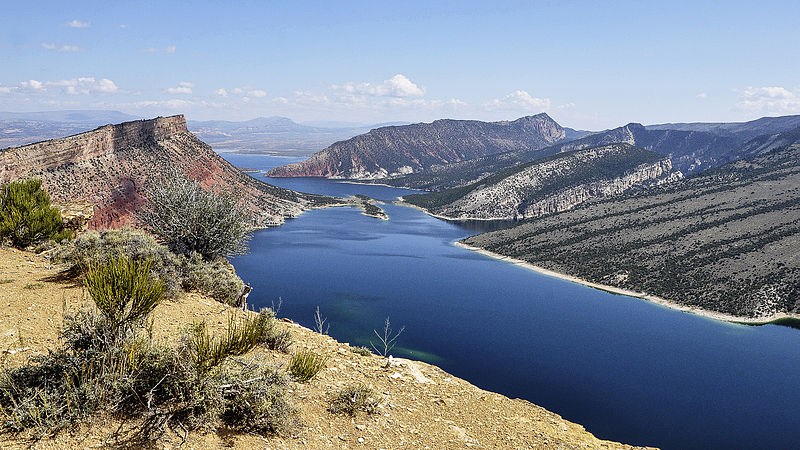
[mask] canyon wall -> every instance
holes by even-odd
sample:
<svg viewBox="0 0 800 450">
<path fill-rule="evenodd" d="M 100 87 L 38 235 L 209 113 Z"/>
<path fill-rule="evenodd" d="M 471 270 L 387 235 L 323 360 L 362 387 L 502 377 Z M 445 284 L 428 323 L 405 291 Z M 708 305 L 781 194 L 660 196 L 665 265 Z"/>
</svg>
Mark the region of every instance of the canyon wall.
<svg viewBox="0 0 800 450">
<path fill-rule="evenodd" d="M 253 217 L 253 224 L 260 227 L 278 225 L 286 218 L 296 216 L 304 209 L 325 201 L 323 197 L 298 193 L 266 184 L 254 179 L 235 168 L 187 130 L 184 115 L 172 116 L 103 126 L 89 132 L 0 151 L 0 183 L 20 178 L 35 176 L 43 179 L 43 185 L 55 202 L 85 201 L 95 205 L 94 214 L 88 225 L 92 229 L 113 228 L 134 223 L 134 211 L 145 204 L 147 187 L 155 180 L 162 178 L 175 168 L 208 189 L 233 191 Z"/>
</svg>

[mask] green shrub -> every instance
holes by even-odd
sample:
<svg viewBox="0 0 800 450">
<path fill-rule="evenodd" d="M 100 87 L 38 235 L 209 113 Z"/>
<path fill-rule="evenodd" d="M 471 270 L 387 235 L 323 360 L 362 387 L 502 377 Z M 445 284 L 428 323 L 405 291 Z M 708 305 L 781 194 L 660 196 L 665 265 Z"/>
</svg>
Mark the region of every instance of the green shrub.
<svg viewBox="0 0 800 450">
<path fill-rule="evenodd" d="M 0 370 L 0 429 L 7 431 L 33 430 L 35 436 L 53 433 L 80 422 L 97 413 L 109 412 L 125 421 L 143 419 L 137 433 L 145 441 L 161 437 L 167 430 L 208 429 L 221 425 L 233 430 L 271 434 L 288 431 L 297 424 L 296 412 L 287 401 L 285 377 L 256 359 L 228 364 L 231 357 L 227 357 L 212 371 L 199 374 L 193 357 L 186 346 L 174 348 L 154 343 L 150 334 L 132 328 L 119 339 L 112 339 L 112 324 L 104 314 L 87 310 L 66 316 L 62 334 L 63 347 L 45 355 L 35 356 L 24 367 Z M 237 323 L 224 339 L 236 343 L 233 348 L 242 349 L 242 342 L 263 341 L 273 319 L 271 314 L 267 313 Z"/>
<path fill-rule="evenodd" d="M 83 273 L 89 265 L 104 261 L 115 255 L 124 254 L 135 260 L 151 262 L 151 278 L 161 280 L 165 286 L 165 297 L 176 298 L 183 290 L 200 292 L 221 302 L 235 306 L 240 306 L 240 299 L 244 284 L 223 258 L 207 261 L 198 254 L 176 255 L 165 246 L 159 243 L 149 234 L 129 228 L 118 230 L 109 230 L 101 233 L 96 231 L 87 231 L 76 239 L 60 246 L 53 254 L 53 262 L 71 264 L 71 271 L 75 274 Z"/>
<path fill-rule="evenodd" d="M 175 297 L 181 292 L 182 276 L 181 260 L 162 245 L 155 241 L 153 237 L 143 232 L 126 227 L 119 230 L 111 230 L 100 232 L 90 230 L 82 234 L 74 240 L 63 244 L 53 253 L 53 261 L 57 263 L 66 263 L 71 265 L 70 271 L 76 275 L 84 273 L 91 265 L 102 263 L 117 255 L 123 254 L 133 260 L 143 262 L 150 261 L 150 275 L 153 280 L 160 280 L 165 285 L 165 297 Z"/>
<path fill-rule="evenodd" d="M 164 287 L 163 282 L 151 280 L 149 275 L 151 265 L 150 261 L 141 262 L 125 256 L 112 256 L 105 264 L 90 264 L 84 280 L 84 285 L 99 311 L 103 314 L 108 324 L 109 331 L 115 339 L 119 339 L 126 331 L 139 325 L 163 299 Z"/>
<path fill-rule="evenodd" d="M 42 188 L 42 179 L 32 178 L 5 183 L 0 190 L 0 239 L 9 239 L 15 247 L 25 247 L 34 243 L 50 239 L 58 242 L 71 238 L 71 231 L 63 228 L 63 224 L 60 212 L 57 208 L 51 206 L 50 197 Z"/>
<path fill-rule="evenodd" d="M 220 338 L 214 338 L 208 332 L 205 322 L 198 323 L 193 325 L 186 340 L 188 349 L 195 367 L 200 374 L 207 374 L 219 366 L 229 357 L 242 355 L 249 352 L 258 345 L 264 345 L 268 347 L 288 347 L 286 334 L 277 332 L 275 325 L 274 315 L 269 309 L 265 309 L 256 315 L 248 315 L 240 319 L 230 318 L 226 334 Z"/>
<path fill-rule="evenodd" d="M 356 347 L 351 347 L 352 352 L 361 356 L 368 356 L 373 354 L 373 352 L 368 348 L 364 346 L 358 346 Z"/>
<path fill-rule="evenodd" d="M 179 172 L 175 170 L 169 177 L 152 185 L 147 193 L 148 204 L 137 216 L 137 220 L 155 235 L 159 236 L 170 249 L 179 254 L 200 253 L 206 260 L 221 256 L 230 256 L 247 253 L 247 244 L 252 229 L 248 213 L 239 206 L 234 196 L 228 192 L 214 192 L 203 189 L 198 182 L 189 179 Z"/>
<path fill-rule="evenodd" d="M 363 384 L 354 384 L 346 387 L 340 391 L 333 399 L 328 410 L 333 413 L 343 413 L 354 417 L 358 411 L 362 411 L 368 414 L 374 413 L 379 403 L 379 399 L 375 392 L 367 386 Z"/>
<path fill-rule="evenodd" d="M 319 355 L 310 350 L 301 350 L 291 357 L 288 369 L 291 374 L 297 381 L 304 382 L 310 381 L 313 378 L 324 368 L 327 362 L 327 357 L 323 355 Z"/>
<path fill-rule="evenodd" d="M 200 254 L 194 252 L 188 255 L 180 257 L 182 276 L 182 286 L 185 290 L 201 292 L 221 302 L 237 307 L 241 306 L 241 295 L 244 289 L 244 283 L 236 274 L 228 262 L 222 258 L 209 261 L 204 260 Z"/>
</svg>

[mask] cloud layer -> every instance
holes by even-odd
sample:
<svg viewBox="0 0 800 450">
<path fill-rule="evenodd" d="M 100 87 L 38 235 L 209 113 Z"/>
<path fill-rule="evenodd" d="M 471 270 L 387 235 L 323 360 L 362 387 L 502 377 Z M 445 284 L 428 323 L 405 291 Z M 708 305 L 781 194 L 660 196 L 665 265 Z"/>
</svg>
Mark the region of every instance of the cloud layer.
<svg viewBox="0 0 800 450">
<path fill-rule="evenodd" d="M 745 111 L 773 114 L 783 114 L 800 112 L 800 89 L 796 88 L 792 90 L 782 87 L 773 86 L 769 87 L 749 87 L 740 92 L 739 100 L 736 104 L 736 108 Z"/>
</svg>

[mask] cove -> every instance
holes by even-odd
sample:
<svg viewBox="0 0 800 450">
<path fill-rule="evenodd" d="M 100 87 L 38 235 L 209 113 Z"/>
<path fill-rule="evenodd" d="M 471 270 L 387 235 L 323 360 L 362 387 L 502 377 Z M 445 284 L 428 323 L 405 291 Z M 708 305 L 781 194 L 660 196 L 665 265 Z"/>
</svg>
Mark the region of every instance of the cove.
<svg viewBox="0 0 800 450">
<path fill-rule="evenodd" d="M 282 226 L 254 233 L 249 254 L 232 259 L 239 275 L 255 288 L 248 301 L 255 309 L 283 300 L 280 314 L 312 329 L 315 307 L 331 322 L 329 335 L 354 345 L 368 345 L 388 315 L 395 328 L 406 327 L 393 354 L 429 362 L 482 388 L 531 401 L 581 425 L 600 438 L 671 449 L 694 448 L 800 448 L 800 436 L 795 431 L 800 401 L 800 330 L 773 325 L 754 327 L 720 322 L 669 309 L 639 299 L 608 293 L 543 275 L 451 245 L 454 241 L 478 232 L 427 216 L 416 209 L 386 204 L 389 222 L 370 218 L 351 208 L 333 208 L 308 212 Z M 334 195 L 365 194 L 386 202 L 411 191 L 378 186 L 357 185 L 318 179 L 266 179 L 254 172 L 256 178 L 296 190 Z M 294 160 L 264 156 L 224 154 L 234 165 L 265 170 Z"/>
</svg>

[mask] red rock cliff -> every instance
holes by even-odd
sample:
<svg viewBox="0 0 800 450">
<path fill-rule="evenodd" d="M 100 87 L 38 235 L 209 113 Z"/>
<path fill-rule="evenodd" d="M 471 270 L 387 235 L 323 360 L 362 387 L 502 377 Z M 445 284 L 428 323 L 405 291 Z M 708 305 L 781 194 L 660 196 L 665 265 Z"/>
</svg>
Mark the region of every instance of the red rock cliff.
<svg viewBox="0 0 800 450">
<path fill-rule="evenodd" d="M 89 224 L 90 228 L 111 228 L 133 223 L 133 212 L 146 202 L 145 194 L 148 184 L 166 173 L 173 165 L 208 189 L 228 189 L 234 191 L 254 217 L 254 223 L 259 226 L 279 225 L 285 217 L 294 217 L 305 208 L 314 204 L 320 198 L 275 187 L 254 179 L 235 168 L 187 130 L 184 115 L 177 115 L 99 127 L 95 130 L 60 139 L 46 141 L 0 151 L 0 183 L 19 178 L 33 176 L 41 177 L 45 188 L 55 201 L 85 200 L 95 205 L 94 217 Z"/>
</svg>

